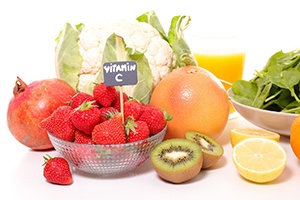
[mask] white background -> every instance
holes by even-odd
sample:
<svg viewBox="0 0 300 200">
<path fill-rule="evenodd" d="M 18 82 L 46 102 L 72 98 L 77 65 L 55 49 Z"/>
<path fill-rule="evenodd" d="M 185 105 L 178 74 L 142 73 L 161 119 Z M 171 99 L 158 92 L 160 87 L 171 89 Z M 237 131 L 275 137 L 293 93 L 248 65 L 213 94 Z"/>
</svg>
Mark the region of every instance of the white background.
<svg viewBox="0 0 300 200">
<path fill-rule="evenodd" d="M 238 126 L 252 126 L 241 118 L 229 122 L 223 134 L 219 139 L 225 149 L 225 155 L 216 167 L 209 171 L 205 171 L 195 180 L 186 184 L 178 185 L 172 185 L 159 180 L 148 161 L 135 172 L 127 176 L 109 179 L 103 179 L 78 173 L 74 173 L 74 184 L 66 187 L 52 185 L 44 181 L 42 174 L 43 154 L 48 153 L 55 156 L 56 152 L 34 152 L 23 146 L 15 140 L 8 130 L 6 122 L 6 111 L 9 100 L 12 96 L 12 90 L 17 76 L 21 77 L 27 83 L 42 79 L 55 77 L 54 58 L 55 39 L 65 22 L 76 23 L 99 23 L 125 17 L 130 17 L 134 18 L 147 11 L 154 10 L 157 14 L 167 31 L 171 18 L 175 15 L 191 15 L 192 21 L 187 30 L 187 37 L 191 34 L 232 34 L 237 35 L 244 39 L 247 56 L 245 66 L 244 78 L 252 77 L 255 69 L 261 69 L 272 54 L 280 50 L 292 50 L 300 47 L 299 8 L 297 0 L 256 1 L 252 0 L 242 1 L 226 0 L 175 0 L 171 1 L 157 0 L 119 0 L 97 1 L 59 0 L 46 1 L 30 0 L 12 0 L 0 2 L 0 51 L 1 77 L 0 82 L 1 88 L 0 121 L 1 125 L 0 138 L 0 173 L 1 191 L 0 196 L 9 195 L 7 199 L 60 199 L 64 198 L 69 199 L 101 199 L 106 198 L 115 199 L 119 198 L 132 199 L 155 199 L 170 198 L 174 199 L 207 198 L 215 197 L 227 199 L 231 198 L 256 199 L 281 199 L 289 197 L 297 197 L 293 193 L 298 194 L 299 176 L 299 163 L 291 151 L 287 138 L 283 137 L 281 142 L 286 148 L 289 155 L 288 167 L 280 179 L 270 184 L 258 185 L 247 182 L 238 175 L 231 161 L 231 148 L 229 142 L 228 133 L 231 128 Z"/>
</svg>

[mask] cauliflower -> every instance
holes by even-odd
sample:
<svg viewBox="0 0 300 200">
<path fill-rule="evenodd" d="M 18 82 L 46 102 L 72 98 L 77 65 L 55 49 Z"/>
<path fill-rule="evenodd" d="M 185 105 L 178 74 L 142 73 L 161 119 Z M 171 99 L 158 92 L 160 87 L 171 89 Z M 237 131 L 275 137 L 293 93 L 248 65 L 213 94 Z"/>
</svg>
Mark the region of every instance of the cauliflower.
<svg viewBox="0 0 300 200">
<path fill-rule="evenodd" d="M 91 93 L 95 83 L 103 81 L 103 73 L 102 66 L 105 61 L 104 57 L 116 62 L 116 49 L 112 49 L 108 52 L 105 52 L 106 47 L 110 45 L 109 39 L 113 34 L 122 38 L 125 44 L 127 53 L 127 59 L 137 59 L 138 63 L 138 83 L 133 86 L 125 86 L 125 91 L 128 95 L 148 104 L 153 90 L 160 80 L 174 69 L 186 65 L 195 65 L 196 63 L 188 47 L 183 38 L 182 32 L 187 26 L 191 19 L 184 16 L 175 16 L 172 20 L 168 37 L 166 36 L 162 27 L 155 13 L 153 12 L 147 12 L 134 20 L 124 19 L 108 24 L 91 24 L 89 25 L 79 24 L 74 27 L 67 22 L 58 37 L 55 52 L 55 64 L 57 76 L 67 82 L 78 91 L 83 91 Z"/>
<path fill-rule="evenodd" d="M 154 87 L 156 86 L 158 82 L 176 66 L 176 57 L 172 49 L 167 41 L 165 41 L 157 30 L 149 24 L 144 22 L 139 22 L 136 20 L 130 20 L 124 19 L 116 22 L 104 25 L 87 25 L 84 27 L 79 35 L 79 41 L 78 41 L 80 53 L 82 57 L 82 66 L 80 72 L 78 89 L 81 90 L 86 81 L 97 77 L 90 74 L 97 74 L 101 69 L 102 61 L 102 57 L 107 38 L 113 33 L 122 37 L 128 47 L 135 49 L 144 54 L 148 61 L 153 77 Z"/>
</svg>

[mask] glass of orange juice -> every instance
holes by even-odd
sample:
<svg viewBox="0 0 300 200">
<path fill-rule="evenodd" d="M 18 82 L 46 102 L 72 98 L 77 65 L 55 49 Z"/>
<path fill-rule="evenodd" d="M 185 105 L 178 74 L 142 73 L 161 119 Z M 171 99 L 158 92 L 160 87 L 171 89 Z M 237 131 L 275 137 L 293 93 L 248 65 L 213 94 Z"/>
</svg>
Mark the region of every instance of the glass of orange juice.
<svg viewBox="0 0 300 200">
<path fill-rule="evenodd" d="M 246 54 L 243 48 L 241 41 L 238 37 L 234 36 L 202 36 L 200 37 L 194 37 L 195 40 L 192 44 L 191 49 L 197 62 L 198 66 L 205 68 L 211 72 L 219 78 L 222 82 L 227 92 L 231 85 L 234 81 L 242 79 L 245 60 Z M 231 104 L 229 119 L 235 118 L 237 116 L 235 111 Z"/>
</svg>

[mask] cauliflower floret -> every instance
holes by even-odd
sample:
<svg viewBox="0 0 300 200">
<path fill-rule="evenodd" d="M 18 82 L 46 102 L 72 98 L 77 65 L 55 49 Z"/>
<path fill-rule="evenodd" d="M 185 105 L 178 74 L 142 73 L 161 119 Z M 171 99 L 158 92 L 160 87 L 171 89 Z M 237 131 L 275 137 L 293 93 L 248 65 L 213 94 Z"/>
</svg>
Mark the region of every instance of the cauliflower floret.
<svg viewBox="0 0 300 200">
<path fill-rule="evenodd" d="M 97 74 L 101 69 L 102 57 L 107 38 L 113 33 L 122 37 L 124 40 L 127 46 L 143 53 L 147 59 L 153 76 L 154 86 L 176 65 L 176 58 L 171 47 L 161 36 L 158 31 L 149 24 L 144 22 L 139 22 L 136 20 L 131 21 L 124 19 L 114 23 L 99 25 L 87 25 L 84 27 L 79 35 L 79 40 L 78 42 L 83 61 L 79 79 L 79 91 L 86 81 L 90 80 L 91 76 L 85 77 L 80 77 L 84 74 Z"/>
<path fill-rule="evenodd" d="M 169 73 L 170 73 L 172 67 L 176 65 L 176 59 L 175 55 L 173 51 L 165 40 L 161 41 L 161 37 L 152 37 L 151 41 L 145 54 L 148 60 L 150 68 L 154 77 L 154 85 L 157 85 L 159 81 Z M 171 59 L 166 59 L 166 55 L 171 56 L 172 56 Z M 163 44 L 161 43 L 167 43 L 165 44 L 161 45 Z"/>
<path fill-rule="evenodd" d="M 83 74 L 96 74 L 100 69 L 101 68 L 102 56 L 104 49 L 106 40 L 110 33 L 108 32 L 109 28 L 108 26 L 100 25 L 94 25 L 90 26 L 85 26 L 79 36 L 79 41 L 78 43 L 80 48 L 79 48 L 81 55 L 83 59 L 82 63 L 82 67 L 80 73 Z"/>
</svg>

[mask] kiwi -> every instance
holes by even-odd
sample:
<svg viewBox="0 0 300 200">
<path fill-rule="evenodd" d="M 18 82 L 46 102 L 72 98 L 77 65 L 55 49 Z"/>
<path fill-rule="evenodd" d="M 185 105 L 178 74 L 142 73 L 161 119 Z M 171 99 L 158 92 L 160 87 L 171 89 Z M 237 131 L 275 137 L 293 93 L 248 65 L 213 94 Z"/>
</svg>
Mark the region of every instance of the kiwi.
<svg viewBox="0 0 300 200">
<path fill-rule="evenodd" d="M 194 142 L 183 138 L 174 138 L 172 139 L 165 140 L 157 145 L 152 151 L 150 155 L 150 159 L 153 166 L 155 170 L 160 177 L 166 181 L 173 183 L 182 183 L 192 179 L 198 175 L 201 170 L 203 161 L 203 156 L 202 151 L 200 146 Z"/>
<path fill-rule="evenodd" d="M 199 132 L 193 131 L 189 131 L 185 133 L 185 138 L 191 141 L 193 141 L 197 143 L 201 148 L 203 153 L 203 162 L 202 169 L 206 169 L 210 167 L 216 163 L 222 156 L 224 152 L 222 145 L 221 145 L 216 141 L 207 135 L 204 134 Z"/>
</svg>

